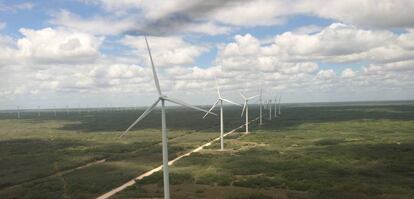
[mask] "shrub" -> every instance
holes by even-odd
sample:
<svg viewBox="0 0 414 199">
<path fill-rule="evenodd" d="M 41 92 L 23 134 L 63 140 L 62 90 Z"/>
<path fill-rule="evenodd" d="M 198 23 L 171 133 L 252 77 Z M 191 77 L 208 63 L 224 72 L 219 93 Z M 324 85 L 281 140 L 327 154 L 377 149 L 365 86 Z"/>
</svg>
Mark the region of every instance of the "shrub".
<svg viewBox="0 0 414 199">
<path fill-rule="evenodd" d="M 281 185 L 282 184 L 282 180 L 281 179 L 265 177 L 266 176 L 259 176 L 257 177 L 251 177 L 238 181 L 234 182 L 233 184 L 236 186 L 246 187 L 257 188 L 276 187 Z"/>
<path fill-rule="evenodd" d="M 229 197 L 229 199 L 273 199 L 271 198 L 273 197 L 269 196 L 259 193 L 252 193 L 254 194 L 250 194 L 246 196 L 238 196 L 234 197 L 234 196 Z"/>
<path fill-rule="evenodd" d="M 228 175 L 224 174 L 217 175 L 213 174 L 206 174 L 199 177 L 196 182 L 198 184 L 214 185 L 227 186 L 225 185 L 230 185 L 232 181 L 232 177 Z"/>
<path fill-rule="evenodd" d="M 344 142 L 344 139 L 336 138 L 327 138 L 325 139 L 321 139 L 314 142 L 315 145 L 322 145 L 320 146 L 329 145 L 336 145 Z"/>
<path fill-rule="evenodd" d="M 194 179 L 192 175 L 188 173 L 170 173 L 170 184 L 177 185 L 177 184 L 192 183 L 194 182 Z"/>
</svg>

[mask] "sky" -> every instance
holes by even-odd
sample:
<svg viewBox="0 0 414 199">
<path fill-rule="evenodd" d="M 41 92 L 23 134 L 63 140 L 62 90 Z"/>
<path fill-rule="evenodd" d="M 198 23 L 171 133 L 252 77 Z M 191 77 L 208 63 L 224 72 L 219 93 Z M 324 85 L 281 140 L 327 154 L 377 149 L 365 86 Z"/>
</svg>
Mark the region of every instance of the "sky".
<svg viewBox="0 0 414 199">
<path fill-rule="evenodd" d="M 223 96 L 242 103 L 238 90 L 248 95 L 256 95 L 262 87 L 265 100 L 281 96 L 284 103 L 307 102 L 414 100 L 414 1 L 410 0 L 236 0 L 168 0 L 52 0 L 12 1 L 0 0 L 0 109 L 70 107 L 74 108 L 99 107 L 148 106 L 158 97 L 152 77 L 148 54 L 145 48 L 144 35 L 148 36 L 163 93 L 197 105 L 214 103 L 216 98 L 215 81 L 220 85 Z"/>
</svg>

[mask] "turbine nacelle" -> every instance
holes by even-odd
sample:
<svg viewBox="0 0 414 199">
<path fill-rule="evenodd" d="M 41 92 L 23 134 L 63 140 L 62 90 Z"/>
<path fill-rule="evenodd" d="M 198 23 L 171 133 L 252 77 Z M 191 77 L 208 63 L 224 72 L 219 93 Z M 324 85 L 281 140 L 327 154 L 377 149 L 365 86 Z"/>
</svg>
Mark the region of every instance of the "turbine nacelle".
<svg viewBox="0 0 414 199">
<path fill-rule="evenodd" d="M 223 98 L 222 98 L 219 87 L 217 81 L 218 80 L 215 80 L 217 92 L 218 98 L 211 108 L 209 110 L 203 117 L 204 118 L 214 109 L 219 102 L 225 102 L 239 106 L 241 106 L 241 105 L 227 99 Z"/>
</svg>

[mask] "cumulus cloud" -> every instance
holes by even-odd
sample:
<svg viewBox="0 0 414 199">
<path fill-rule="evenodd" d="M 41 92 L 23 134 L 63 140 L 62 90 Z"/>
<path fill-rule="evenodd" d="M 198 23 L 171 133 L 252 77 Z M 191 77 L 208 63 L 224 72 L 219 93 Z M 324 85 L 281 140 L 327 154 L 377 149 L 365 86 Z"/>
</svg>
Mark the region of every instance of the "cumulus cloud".
<svg viewBox="0 0 414 199">
<path fill-rule="evenodd" d="M 413 84 L 414 37 L 412 3 L 402 1 L 344 0 L 333 1 L 301 0 L 205 1 L 198 0 L 189 2 L 182 0 L 163 1 L 97 0 L 81 0 L 101 6 L 100 12 L 85 16 L 65 10 L 61 10 L 53 14 L 49 23 L 53 28 L 34 29 L 20 28 L 21 37 L 16 38 L 0 35 L 0 96 L 7 96 L 29 94 L 34 95 L 47 91 L 70 93 L 103 93 L 107 92 L 120 93 L 155 93 L 145 43 L 140 34 L 153 33 L 149 40 L 153 53 L 155 65 L 159 66 L 159 74 L 163 90 L 169 91 L 182 90 L 200 93 L 214 87 L 214 77 L 217 77 L 224 90 L 245 89 L 257 89 L 261 85 L 272 91 L 298 93 L 328 93 L 344 91 L 349 92 L 364 88 L 376 91 L 386 88 L 395 88 L 406 89 Z M 269 40 L 247 34 L 213 37 L 213 43 L 203 43 L 207 35 L 229 34 L 241 28 L 257 26 L 277 26 L 287 22 L 293 16 L 313 16 L 333 20 L 332 24 L 325 27 L 308 25 L 275 35 Z M 197 58 L 211 50 L 212 46 L 217 46 L 217 54 L 211 66 L 197 66 Z M 115 54 L 104 54 L 101 48 L 106 35 L 111 39 L 110 44 L 123 49 Z M 356 65 L 341 71 L 335 67 L 344 63 Z M 390 27 L 404 28 L 399 32 L 390 31 Z M 214 43 L 218 37 L 223 43 Z M 21 83 L 20 79 L 25 79 L 25 83 Z M 324 68 L 318 67 L 322 63 Z M 200 33 L 195 35 L 187 33 Z"/>
<path fill-rule="evenodd" d="M 414 3 L 410 1 L 404 1 L 384 0 L 380 2 L 373 0 L 338 0 L 334 1 L 316 0 L 297 0 L 293 1 L 283 0 L 261 0 L 245 1 L 237 0 L 223 1 L 219 0 L 209 1 L 195 0 L 190 2 L 182 0 L 172 0 L 167 2 L 158 0 L 152 1 L 84 0 L 84 2 L 93 3 L 101 6 L 110 15 L 115 16 L 109 20 L 104 17 L 95 17 L 88 19 L 81 19 L 76 16 L 64 15 L 58 15 L 55 23 L 68 26 L 89 29 L 86 23 L 95 26 L 103 22 L 118 21 L 120 25 L 115 25 L 116 31 L 135 32 L 141 34 L 175 34 L 185 31 L 208 34 L 225 34 L 235 27 L 265 26 L 282 25 L 291 17 L 296 15 L 315 16 L 353 25 L 367 27 L 387 28 L 396 27 L 401 28 L 414 27 L 413 16 Z M 114 30 L 99 27 L 96 32 L 112 34 Z M 297 31 L 315 31 L 313 26 Z"/>
<path fill-rule="evenodd" d="M 315 33 L 321 31 L 324 27 L 319 26 L 315 25 L 305 25 L 307 26 L 303 26 L 296 29 L 292 31 L 293 33 L 298 34 L 310 34 Z"/>
<path fill-rule="evenodd" d="M 394 0 L 384 0 L 380 1 L 372 0 L 338 0 L 334 1 L 314 0 L 303 0 L 298 5 L 298 10 L 307 13 L 313 14 L 323 18 L 328 18 L 347 23 L 368 27 L 379 27 L 383 28 L 396 27 L 413 27 L 414 23 L 412 19 L 414 17 L 414 13 L 410 11 L 414 9 L 414 1 Z"/>
<path fill-rule="evenodd" d="M 157 66 L 174 66 L 178 65 L 181 66 L 189 65 L 194 63 L 196 58 L 209 49 L 203 46 L 192 44 L 185 41 L 180 37 L 148 37 L 153 57 Z M 149 65 L 149 60 L 145 42 L 144 37 L 140 36 L 125 36 L 121 42 L 122 44 L 133 48 L 138 51 L 137 55 L 138 55 Z"/>
<path fill-rule="evenodd" d="M 310 62 L 287 62 L 282 60 L 280 53 L 270 50 L 271 46 L 262 45 L 258 39 L 249 34 L 244 35 L 236 35 L 234 38 L 235 42 L 232 42 L 222 47 L 216 60 L 216 64 L 221 65 L 227 70 L 246 71 L 252 71 L 259 70 L 263 72 L 278 72 L 287 74 L 308 73 L 315 72 L 318 68 L 317 64 Z"/>
<path fill-rule="evenodd" d="M 336 75 L 336 74 L 333 69 L 330 69 L 326 70 L 321 70 L 317 73 L 317 77 L 318 79 L 327 80 L 334 78 Z"/>
<path fill-rule="evenodd" d="M 49 22 L 57 25 L 62 25 L 71 29 L 73 29 L 94 34 L 105 35 L 115 35 L 120 34 L 126 31 L 133 29 L 136 25 L 135 21 L 127 18 L 121 19 L 114 18 L 102 16 L 103 17 L 96 16 L 88 19 L 84 19 L 77 15 L 66 10 L 61 10 L 54 14 L 54 18 Z"/>
<path fill-rule="evenodd" d="M 315 15 L 324 18 L 333 19 L 337 21 L 359 25 L 378 27 L 413 27 L 414 23 L 412 22 L 413 14 L 411 11 L 414 7 L 414 3 L 410 1 L 404 1 L 384 0 L 380 2 L 373 0 L 338 0 L 334 1 L 316 0 L 298 0 L 294 1 L 280 0 L 264 0 L 242 1 L 237 0 L 225 1 L 203 1 L 197 0 L 190 3 L 188 1 L 176 0 L 165 2 L 152 1 L 148 2 L 144 1 L 128 1 L 106 0 L 92 0 L 88 2 L 94 2 L 101 5 L 107 10 L 113 11 L 120 13 L 133 9 L 142 9 L 147 18 L 156 19 L 171 17 L 172 13 L 179 13 L 185 16 L 198 17 L 202 16 L 205 18 L 227 24 L 246 26 L 269 25 L 280 24 L 287 17 L 300 14 L 305 15 Z"/>
<path fill-rule="evenodd" d="M 347 68 L 343 70 L 341 74 L 341 77 L 346 78 L 351 78 L 355 77 L 355 73 L 352 69 L 348 68 Z"/>
<path fill-rule="evenodd" d="M 328 60 L 330 59 L 335 62 L 353 61 L 364 58 L 364 53 L 374 48 L 383 46 L 394 39 L 395 35 L 391 32 L 378 30 L 376 31 L 359 29 L 355 26 L 342 24 L 334 23 L 315 34 L 304 34 L 288 32 L 275 37 L 275 51 L 279 51 L 280 54 L 288 55 L 290 59 L 312 59 L 316 60 L 319 59 Z"/>
<path fill-rule="evenodd" d="M 17 41 L 17 47 L 18 49 L 17 56 L 23 58 L 30 59 L 36 62 L 77 62 L 88 61 L 96 58 L 99 54 L 99 48 L 104 38 L 99 38 L 89 34 L 71 31 L 70 30 L 46 28 L 37 30 L 21 28 L 20 32 L 24 37 Z"/>
</svg>

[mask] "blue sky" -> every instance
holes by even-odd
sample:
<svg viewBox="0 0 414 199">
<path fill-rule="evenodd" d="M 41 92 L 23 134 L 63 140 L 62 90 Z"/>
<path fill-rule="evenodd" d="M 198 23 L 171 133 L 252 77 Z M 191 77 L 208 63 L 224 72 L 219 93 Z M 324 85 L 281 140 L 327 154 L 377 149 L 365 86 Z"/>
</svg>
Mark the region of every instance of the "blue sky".
<svg viewBox="0 0 414 199">
<path fill-rule="evenodd" d="M 147 105 L 146 97 L 154 95 L 153 83 L 148 68 L 148 57 L 143 41 L 142 34 L 149 34 L 149 39 L 164 90 L 172 95 L 187 96 L 189 101 L 196 104 L 208 104 L 214 97 L 214 79 L 218 78 L 224 92 L 236 100 L 238 90 L 256 93 L 261 84 L 266 90 L 266 95 L 271 96 L 283 93 L 285 102 L 388 100 L 412 99 L 413 77 L 413 58 L 410 54 L 414 48 L 413 13 L 414 3 L 388 0 L 379 2 L 371 0 L 355 1 L 338 0 L 334 1 L 310 0 L 287 1 L 279 0 L 227 1 L 211 1 L 209 5 L 200 0 L 189 3 L 182 0 L 162 1 L 71 0 L 57 1 L 0 1 L 0 92 L 0 108 L 50 106 L 58 107 L 76 105 L 87 106 L 109 104 L 124 106 Z M 24 78 L 25 82 L 18 82 L 18 78 Z"/>
</svg>

